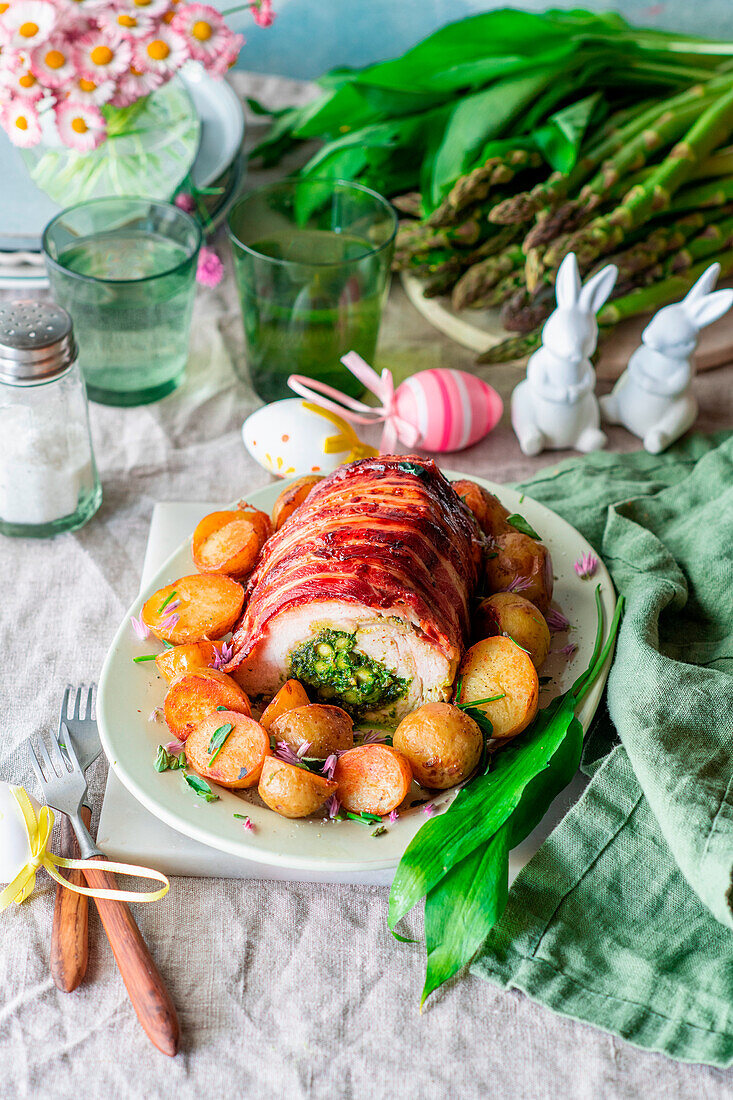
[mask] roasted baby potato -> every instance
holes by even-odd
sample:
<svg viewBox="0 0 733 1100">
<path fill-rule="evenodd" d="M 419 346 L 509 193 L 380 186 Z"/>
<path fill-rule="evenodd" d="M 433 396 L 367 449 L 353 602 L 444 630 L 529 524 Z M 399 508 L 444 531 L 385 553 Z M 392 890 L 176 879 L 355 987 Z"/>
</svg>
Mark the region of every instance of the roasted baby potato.
<svg viewBox="0 0 733 1100">
<path fill-rule="evenodd" d="M 197 569 L 202 573 L 218 573 L 240 578 L 248 576 L 253 570 L 263 542 L 253 524 L 240 511 L 222 511 L 212 513 L 203 518 L 195 528 L 192 541 L 192 556 Z"/>
<path fill-rule="evenodd" d="M 308 475 L 295 480 L 281 492 L 276 501 L 272 513 L 272 523 L 275 530 L 279 530 L 289 517 L 305 500 L 316 483 L 323 479 L 317 475 Z"/>
<path fill-rule="evenodd" d="M 372 814 L 384 815 L 399 806 L 408 793 L 412 780 L 412 769 L 406 757 L 394 748 L 379 744 L 368 744 L 350 749 L 340 756 L 335 768 L 333 777 L 338 786 L 338 797 L 345 809 L 354 813 L 366 812 Z"/>
<path fill-rule="evenodd" d="M 291 679 L 286 682 L 269 703 L 262 714 L 260 722 L 268 732 L 272 723 L 282 715 L 291 710 L 307 706 L 310 701 L 306 692 L 299 680 Z"/>
<path fill-rule="evenodd" d="M 477 708 L 484 712 L 493 725 L 493 738 L 510 739 L 527 727 L 537 714 L 539 690 L 538 676 L 530 655 L 508 638 L 498 636 L 485 639 L 470 647 L 464 655 L 459 671 L 461 686 L 460 703 L 468 703 L 497 696 L 502 696 L 491 703 L 477 703 Z"/>
<path fill-rule="evenodd" d="M 164 701 L 164 715 L 170 731 L 184 742 L 197 724 L 220 706 L 247 716 L 252 714 L 247 694 L 227 675 L 215 669 L 200 669 L 181 676 L 171 683 Z"/>
<path fill-rule="evenodd" d="M 518 592 L 537 607 L 544 614 L 548 609 L 552 598 L 553 584 L 552 564 L 549 552 L 543 544 L 518 531 L 512 529 L 496 536 L 493 549 L 494 557 L 490 557 L 486 564 L 486 577 L 488 585 L 492 592 L 512 590 Z"/>
<path fill-rule="evenodd" d="M 485 534 L 493 537 L 511 528 L 505 522 L 510 513 L 501 503 L 497 497 L 481 486 L 471 480 L 464 479 L 452 482 L 452 487 L 474 515 L 480 527 Z"/>
<path fill-rule="evenodd" d="M 257 533 L 261 547 L 273 532 L 273 527 L 269 515 L 249 504 L 248 502 L 242 500 L 237 503 L 237 512 L 238 518 L 248 521 L 253 525 Z"/>
<path fill-rule="evenodd" d="M 185 742 L 185 753 L 187 762 L 198 774 L 222 786 L 235 789 L 249 788 L 257 784 L 264 762 L 270 751 L 268 735 L 264 729 L 252 718 L 237 711 L 215 711 L 196 725 Z M 227 735 L 226 726 L 231 729 Z"/>
<path fill-rule="evenodd" d="M 353 720 L 344 710 L 337 706 L 324 704 L 309 704 L 291 709 L 277 717 L 270 723 L 269 732 L 279 741 L 283 741 L 297 752 L 303 745 L 308 744 L 307 756 L 325 760 L 330 754 L 352 748 L 353 744 Z"/>
<path fill-rule="evenodd" d="M 206 641 L 188 643 L 168 649 L 156 657 L 155 662 L 158 669 L 169 683 L 181 675 L 201 669 L 214 668 L 218 653 L 221 649 L 221 643 Z"/>
<path fill-rule="evenodd" d="M 144 604 L 141 613 L 142 620 L 156 637 L 175 645 L 219 638 L 228 633 L 239 618 L 244 600 L 244 590 L 241 584 L 227 576 L 210 573 L 185 576 L 156 591 Z"/>
<path fill-rule="evenodd" d="M 483 735 L 477 723 L 460 709 L 443 701 L 425 704 L 404 718 L 398 725 L 393 738 L 394 747 L 406 756 L 416 780 L 423 787 L 441 789 L 451 788 L 466 779 L 477 766 L 483 747 Z"/>
<path fill-rule="evenodd" d="M 337 786 L 335 782 L 269 755 L 264 762 L 258 788 L 259 795 L 269 808 L 288 818 L 303 818 L 315 813 L 328 797 L 336 792 Z"/>
<path fill-rule="evenodd" d="M 550 647 L 550 631 L 543 616 L 536 606 L 522 596 L 512 592 L 501 592 L 481 601 L 472 620 L 474 635 L 480 639 L 500 635 L 508 636 L 529 652 L 535 667 L 539 669 L 547 657 Z"/>
</svg>

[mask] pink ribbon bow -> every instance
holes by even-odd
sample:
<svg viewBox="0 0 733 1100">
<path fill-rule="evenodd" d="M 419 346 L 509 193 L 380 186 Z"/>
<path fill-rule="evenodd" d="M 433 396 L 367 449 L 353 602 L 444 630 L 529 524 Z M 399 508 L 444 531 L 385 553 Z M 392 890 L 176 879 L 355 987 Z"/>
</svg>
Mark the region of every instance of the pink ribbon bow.
<svg viewBox="0 0 733 1100">
<path fill-rule="evenodd" d="M 398 414 L 396 408 L 394 382 L 391 372 L 385 368 L 380 375 L 355 352 L 351 351 L 342 357 L 341 361 L 363 385 L 375 395 L 380 403 L 380 408 L 374 408 L 348 396 L 322 382 L 299 375 L 289 375 L 288 386 L 298 395 L 355 423 L 368 425 L 382 422 L 384 426 L 380 446 L 380 453 L 385 454 L 393 453 L 398 440 L 410 447 L 418 446 L 421 437 L 418 427 Z"/>
</svg>

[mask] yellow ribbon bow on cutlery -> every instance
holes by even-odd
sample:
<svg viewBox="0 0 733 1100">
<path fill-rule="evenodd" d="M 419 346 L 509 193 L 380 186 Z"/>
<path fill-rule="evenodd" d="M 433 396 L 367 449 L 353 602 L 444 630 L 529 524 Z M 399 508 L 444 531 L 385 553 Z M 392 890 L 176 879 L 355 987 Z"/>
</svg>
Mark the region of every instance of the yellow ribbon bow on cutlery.
<svg viewBox="0 0 733 1100">
<path fill-rule="evenodd" d="M 30 856 L 14 876 L 13 880 L 0 892 L 0 912 L 14 901 L 19 904 L 33 893 L 37 871 L 41 866 L 62 886 L 75 892 L 91 897 L 130 902 L 153 902 L 165 896 L 169 889 L 169 880 L 160 872 L 148 868 L 98 859 L 85 860 L 60 857 L 48 851 L 48 845 L 54 822 L 53 812 L 46 806 L 41 806 L 38 814 L 26 791 L 22 787 L 10 786 L 9 789 L 17 804 L 25 827 Z M 112 872 L 159 881 L 164 885 L 156 891 L 142 892 L 124 890 L 92 889 L 74 885 L 57 871 L 57 867 L 85 869 L 102 869 Z"/>
</svg>

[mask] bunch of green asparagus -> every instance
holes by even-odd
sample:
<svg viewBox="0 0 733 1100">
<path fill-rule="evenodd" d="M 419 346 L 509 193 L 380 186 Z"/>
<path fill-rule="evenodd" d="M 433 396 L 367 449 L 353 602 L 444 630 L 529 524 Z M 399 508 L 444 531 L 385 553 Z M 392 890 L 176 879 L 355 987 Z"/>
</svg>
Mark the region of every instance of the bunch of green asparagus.
<svg viewBox="0 0 733 1100">
<path fill-rule="evenodd" d="M 733 274 L 733 146 L 728 146 L 733 134 L 733 74 L 725 64 L 709 79 L 677 93 L 612 112 L 602 127 L 586 134 L 570 170 L 550 172 L 539 154 L 521 143 L 462 175 L 434 211 L 421 218 L 422 200 L 416 192 L 395 199 L 398 209 L 412 216 L 401 223 L 394 265 L 424 278 L 426 295 L 451 295 L 454 309 L 500 307 L 503 327 L 515 334 L 483 354 L 482 362 L 499 362 L 526 355 L 539 345 L 541 326 L 554 307 L 554 277 L 564 256 L 574 250 L 584 277 L 611 261 L 619 267 L 615 294 L 598 315 L 602 335 L 620 320 L 655 309 L 684 294 L 705 268 L 717 259 L 725 276 Z"/>
</svg>

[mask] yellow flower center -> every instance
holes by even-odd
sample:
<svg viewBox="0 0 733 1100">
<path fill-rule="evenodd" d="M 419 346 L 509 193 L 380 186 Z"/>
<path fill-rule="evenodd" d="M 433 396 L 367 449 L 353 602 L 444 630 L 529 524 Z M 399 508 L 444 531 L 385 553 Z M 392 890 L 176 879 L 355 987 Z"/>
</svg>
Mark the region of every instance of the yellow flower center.
<svg viewBox="0 0 733 1100">
<path fill-rule="evenodd" d="M 143 75 L 143 71 L 138 69 L 131 65 L 130 70 L 131 75 L 136 77 L 140 77 Z"/>
<path fill-rule="evenodd" d="M 135 6 L 142 7 L 147 7 L 152 0 L 134 0 Z"/>
<path fill-rule="evenodd" d="M 24 131 L 28 129 L 28 121 L 24 116 L 20 116 L 15 120 L 15 124 L 17 128 Z"/>
<path fill-rule="evenodd" d="M 158 39 L 149 43 L 147 50 L 148 54 L 152 59 L 161 61 L 166 59 L 170 53 L 170 47 L 163 41 Z M 135 0 L 136 4 L 139 0 Z"/>
<path fill-rule="evenodd" d="M 27 38 L 31 38 L 39 33 L 39 28 L 37 24 L 33 22 L 26 22 L 20 25 L 19 30 L 20 35 Z"/>
<path fill-rule="evenodd" d="M 90 54 L 90 58 L 95 65 L 104 66 L 109 64 L 113 59 L 114 55 L 112 50 L 108 46 L 100 45 L 94 48 Z"/>
<path fill-rule="evenodd" d="M 19 79 L 20 85 L 25 88 L 30 88 L 34 86 L 36 82 L 36 78 L 30 73 L 24 73 Z"/>
<path fill-rule="evenodd" d="M 88 128 L 83 118 L 79 117 L 75 117 L 71 123 L 71 127 L 75 132 L 79 134 L 83 134 L 87 132 Z"/>
<path fill-rule="evenodd" d="M 52 49 L 45 55 L 45 62 L 48 67 L 52 69 L 61 69 L 65 63 L 66 59 L 64 55 L 60 50 Z"/>
<path fill-rule="evenodd" d="M 204 20 L 199 20 L 194 23 L 192 27 L 192 33 L 194 37 L 200 41 L 206 41 L 211 38 L 213 31 L 211 24 Z"/>
<path fill-rule="evenodd" d="M 175 14 L 173 10 L 168 10 L 162 17 L 162 21 L 167 24 L 169 24 L 173 21 Z"/>
<path fill-rule="evenodd" d="M 9 6 L 9 3 L 8 3 L 2 2 L 4 3 L 0 3 L 0 14 L 4 14 L 7 10 Z"/>
<path fill-rule="evenodd" d="M 83 77 L 79 79 L 78 84 L 79 88 L 84 92 L 91 92 L 95 90 L 97 86 L 96 83 L 87 79 Z"/>
<path fill-rule="evenodd" d="M 116 18 L 119 25 L 124 27 L 133 28 L 137 26 L 137 21 L 135 17 L 124 13 L 122 13 Z"/>
</svg>

